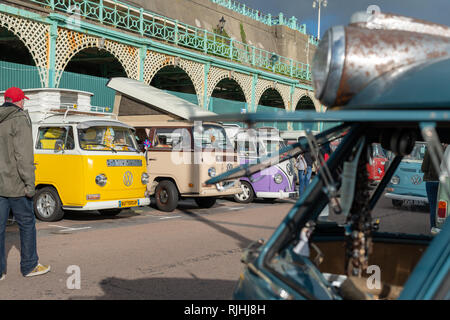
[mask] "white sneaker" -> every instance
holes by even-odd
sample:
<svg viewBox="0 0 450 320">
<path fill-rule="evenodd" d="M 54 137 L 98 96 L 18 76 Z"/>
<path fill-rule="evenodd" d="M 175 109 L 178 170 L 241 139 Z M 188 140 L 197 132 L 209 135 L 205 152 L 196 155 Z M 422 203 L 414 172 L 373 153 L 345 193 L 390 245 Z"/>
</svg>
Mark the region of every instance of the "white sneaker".
<svg viewBox="0 0 450 320">
<path fill-rule="evenodd" d="M 432 235 L 436 235 L 440 233 L 441 229 L 440 229 L 436 227 L 432 227 L 431 229 L 431 233 Z"/>
<path fill-rule="evenodd" d="M 0 279 L 0 281 L 5 279 L 6 278 L 6 274 L 1 274 Z"/>
</svg>

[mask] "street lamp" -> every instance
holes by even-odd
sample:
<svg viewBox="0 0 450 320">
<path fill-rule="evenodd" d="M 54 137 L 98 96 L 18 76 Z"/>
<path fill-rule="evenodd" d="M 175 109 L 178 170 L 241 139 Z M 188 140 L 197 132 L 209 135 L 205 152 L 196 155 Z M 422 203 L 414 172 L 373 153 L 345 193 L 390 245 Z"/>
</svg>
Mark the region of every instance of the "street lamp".
<svg viewBox="0 0 450 320">
<path fill-rule="evenodd" d="M 312 5 L 314 9 L 315 8 L 318 7 L 318 30 L 317 37 L 319 41 L 320 39 L 320 19 L 321 7 L 327 7 L 327 0 L 314 0 Z"/>
</svg>

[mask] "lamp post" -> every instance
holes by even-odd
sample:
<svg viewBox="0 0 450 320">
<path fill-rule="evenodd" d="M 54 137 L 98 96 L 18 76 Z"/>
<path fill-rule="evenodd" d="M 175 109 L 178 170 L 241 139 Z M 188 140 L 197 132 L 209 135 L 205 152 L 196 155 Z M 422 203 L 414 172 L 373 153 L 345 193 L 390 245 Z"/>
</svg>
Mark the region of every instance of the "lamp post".
<svg viewBox="0 0 450 320">
<path fill-rule="evenodd" d="M 312 5 L 314 9 L 315 8 L 318 7 L 318 30 L 317 37 L 319 41 L 320 39 L 320 21 L 321 7 L 327 7 L 327 0 L 314 0 Z"/>
</svg>

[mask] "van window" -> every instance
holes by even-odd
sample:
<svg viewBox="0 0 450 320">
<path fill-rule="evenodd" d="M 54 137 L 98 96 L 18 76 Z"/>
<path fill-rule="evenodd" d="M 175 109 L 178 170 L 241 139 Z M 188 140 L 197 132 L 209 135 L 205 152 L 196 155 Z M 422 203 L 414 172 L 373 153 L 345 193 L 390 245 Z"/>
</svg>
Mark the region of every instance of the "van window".
<svg viewBox="0 0 450 320">
<path fill-rule="evenodd" d="M 73 130 L 70 126 L 68 127 L 40 127 L 39 129 L 36 149 L 43 150 L 74 150 L 74 141 Z"/>
<path fill-rule="evenodd" d="M 135 136 L 140 150 L 143 152 L 152 146 L 151 145 L 149 138 L 150 129 L 148 128 L 136 128 Z"/>
<path fill-rule="evenodd" d="M 405 156 L 404 156 L 403 160 L 420 161 L 422 161 L 424 157 L 427 148 L 427 144 L 425 143 L 416 143 L 412 151 L 409 155 Z"/>
<path fill-rule="evenodd" d="M 85 150 L 100 151 L 139 152 L 136 144 L 135 137 L 131 130 L 123 127 L 101 126 L 96 126 L 94 127 L 90 127 L 86 129 L 78 129 L 80 147 Z"/>
<path fill-rule="evenodd" d="M 386 155 L 383 149 L 380 144 L 376 143 L 374 144 L 372 144 L 372 149 L 373 153 L 372 157 L 385 158 L 386 158 Z"/>
<path fill-rule="evenodd" d="M 235 148 L 240 156 L 250 156 L 255 157 L 257 156 L 257 152 L 256 145 L 255 141 L 243 140 L 238 140 L 236 141 L 235 142 Z"/>
<path fill-rule="evenodd" d="M 265 145 L 265 153 L 269 155 L 275 152 L 277 152 L 281 149 L 285 147 L 285 145 L 283 141 L 279 140 L 268 140 L 264 141 Z M 264 149 L 264 148 L 259 147 L 262 149 Z"/>
<path fill-rule="evenodd" d="M 157 128 L 154 135 L 153 142 L 151 146 L 153 150 L 163 149 L 178 150 L 191 150 L 191 140 L 189 130 L 185 128 Z"/>
<path fill-rule="evenodd" d="M 227 137 L 225 129 L 223 127 L 214 125 L 202 125 L 204 126 L 194 127 L 194 143 L 196 148 L 201 148 L 216 149 L 221 150 L 232 149 L 233 145 L 229 141 Z"/>
</svg>

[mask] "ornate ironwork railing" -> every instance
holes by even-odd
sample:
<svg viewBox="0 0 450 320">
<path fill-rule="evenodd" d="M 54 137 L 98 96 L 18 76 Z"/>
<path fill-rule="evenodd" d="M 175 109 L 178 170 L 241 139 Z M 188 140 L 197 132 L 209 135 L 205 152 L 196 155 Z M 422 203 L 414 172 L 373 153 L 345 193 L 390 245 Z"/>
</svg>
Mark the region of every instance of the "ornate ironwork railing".
<svg viewBox="0 0 450 320">
<path fill-rule="evenodd" d="M 231 60 L 246 65 L 270 71 L 279 74 L 307 81 L 311 81 L 310 65 L 292 59 L 276 55 L 276 54 L 212 32 L 192 26 L 134 6 L 115 0 L 28 0 L 53 10 L 71 15 L 70 19 L 76 26 L 76 19 L 82 18 L 95 21 L 101 24 L 132 32 L 179 46 L 200 51 L 206 54 Z"/>
<path fill-rule="evenodd" d="M 261 11 L 250 8 L 244 4 L 234 0 L 211 0 L 212 2 L 231 10 L 265 24 L 270 26 L 275 25 L 283 25 L 300 32 L 306 35 L 306 24 L 298 24 L 298 20 L 295 16 L 287 19 L 282 12 L 277 16 L 273 16 L 270 14 L 263 14 Z"/>
</svg>

